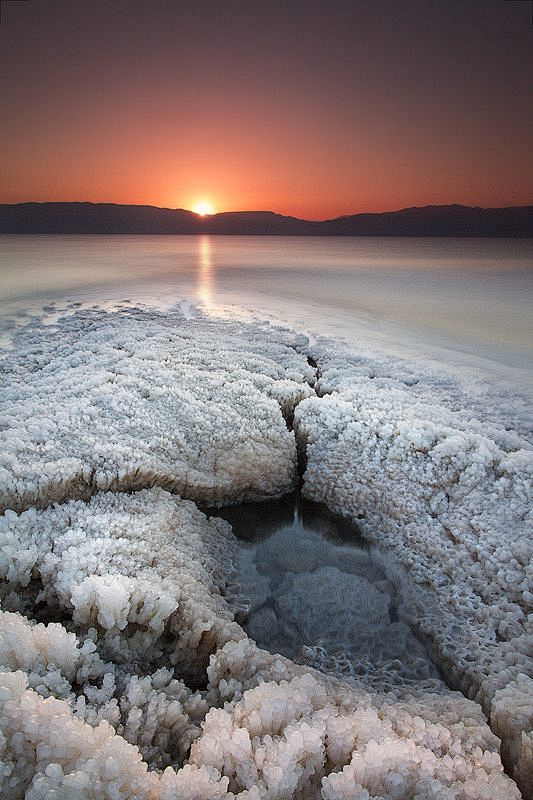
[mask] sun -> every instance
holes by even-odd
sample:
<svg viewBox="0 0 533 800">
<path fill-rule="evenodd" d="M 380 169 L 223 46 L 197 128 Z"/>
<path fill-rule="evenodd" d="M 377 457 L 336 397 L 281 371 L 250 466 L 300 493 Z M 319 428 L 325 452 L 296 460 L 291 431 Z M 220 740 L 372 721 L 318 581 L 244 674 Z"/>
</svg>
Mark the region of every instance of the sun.
<svg viewBox="0 0 533 800">
<path fill-rule="evenodd" d="M 210 215 L 214 213 L 214 206 L 210 201 L 206 200 L 199 200 L 194 204 L 192 208 L 193 212 L 201 216 Z"/>
</svg>

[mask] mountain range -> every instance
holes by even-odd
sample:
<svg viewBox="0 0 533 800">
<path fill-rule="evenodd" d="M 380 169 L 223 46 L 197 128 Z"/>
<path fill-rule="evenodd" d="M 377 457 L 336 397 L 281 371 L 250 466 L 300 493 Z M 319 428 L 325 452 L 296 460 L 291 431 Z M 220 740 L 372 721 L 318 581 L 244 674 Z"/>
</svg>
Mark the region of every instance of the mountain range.
<svg viewBox="0 0 533 800">
<path fill-rule="evenodd" d="M 163 208 L 151 206 L 80 202 L 29 202 L 16 204 L 0 204 L 0 233 L 9 234 L 195 234 L 204 233 L 224 235 L 313 235 L 340 236 L 418 236 L 469 237 L 533 237 L 533 205 L 498 208 L 487 208 L 453 205 L 414 207 L 391 212 L 354 214 L 323 221 L 310 221 L 266 211 L 225 212 L 202 217 L 188 210 Z"/>
</svg>

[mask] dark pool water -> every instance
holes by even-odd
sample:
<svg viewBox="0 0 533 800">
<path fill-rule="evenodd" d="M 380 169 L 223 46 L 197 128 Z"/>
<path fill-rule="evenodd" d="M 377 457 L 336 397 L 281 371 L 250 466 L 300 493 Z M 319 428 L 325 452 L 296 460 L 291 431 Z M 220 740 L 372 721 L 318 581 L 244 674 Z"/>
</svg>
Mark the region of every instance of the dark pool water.
<svg viewBox="0 0 533 800">
<path fill-rule="evenodd" d="M 325 671 L 356 680 L 362 677 L 377 688 L 405 684 L 438 682 L 438 673 L 422 644 L 398 614 L 399 600 L 395 586 L 387 577 L 376 551 L 368 545 L 355 524 L 333 514 L 326 507 L 304 500 L 296 493 L 275 501 L 235 506 L 213 512 L 230 522 L 240 543 L 238 575 L 242 598 L 248 610 L 241 623 L 248 634 L 263 648 Z"/>
</svg>

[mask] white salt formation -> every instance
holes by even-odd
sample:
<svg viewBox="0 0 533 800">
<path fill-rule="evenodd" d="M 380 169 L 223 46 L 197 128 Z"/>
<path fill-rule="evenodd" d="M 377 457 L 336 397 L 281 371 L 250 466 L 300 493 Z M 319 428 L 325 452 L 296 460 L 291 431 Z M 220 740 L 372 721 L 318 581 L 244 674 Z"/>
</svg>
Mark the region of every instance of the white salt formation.
<svg viewBox="0 0 533 800">
<path fill-rule="evenodd" d="M 526 774 L 526 764 L 531 753 L 533 713 L 533 653 L 532 602 L 533 598 L 531 488 L 533 457 L 531 445 L 519 436 L 473 415 L 469 406 L 461 408 L 449 391 L 443 403 L 427 375 L 413 384 L 412 375 L 355 359 L 330 365 L 325 358 L 322 375 L 316 386 L 318 397 L 304 401 L 296 411 L 295 426 L 308 455 L 303 494 L 355 519 L 369 539 L 379 542 L 390 577 L 395 573 L 404 599 L 403 610 L 429 642 L 449 681 L 483 706 L 496 733 L 503 739 L 503 753 L 519 777 Z"/>
<path fill-rule="evenodd" d="M 88 503 L 73 501 L 43 510 L 31 509 L 19 515 L 9 511 L 0 520 L 0 597 L 5 607 L 35 615 L 44 603 L 46 616 L 71 617 L 77 633 L 97 643 L 100 654 L 120 664 L 140 660 L 145 668 L 163 658 L 165 664 L 176 666 L 180 675 L 195 680 L 204 676 L 210 653 L 230 639 L 244 636 L 222 596 L 235 572 L 232 564 L 236 543 L 228 523 L 216 518 L 209 520 L 189 501 L 181 501 L 161 489 L 152 489 L 130 495 L 106 493 L 97 495 Z"/>
<path fill-rule="evenodd" d="M 245 640 L 220 652 L 210 669 L 213 697 L 218 687 L 227 697 L 231 681 L 233 697 L 223 708 L 212 707 L 202 724 L 202 734 L 192 745 L 189 764 L 178 770 L 168 766 L 163 773 L 148 772 L 139 752 L 103 720 L 93 727 L 77 717 L 66 700 L 45 699 L 27 687 L 23 672 L 0 673 L 0 707 L 2 798 L 145 798 L 167 800 L 177 797 L 219 800 L 299 797 L 336 799 L 368 797 L 401 798 L 421 797 L 517 800 L 520 796 L 514 784 L 503 774 L 495 738 L 490 734 L 478 708 L 462 698 L 432 695 L 411 704 L 376 704 L 376 698 L 335 686 L 310 675 L 293 675 L 291 665 L 270 657 Z M 253 669 L 274 675 L 277 679 L 257 684 Z M 231 675 L 232 664 L 240 664 L 238 674 Z M 252 682 L 255 687 L 242 691 Z"/>
<path fill-rule="evenodd" d="M 479 707 L 457 695 L 432 693 L 405 700 L 357 690 L 258 649 L 232 620 L 230 607 L 221 595 L 233 573 L 228 557 L 237 545 L 225 521 L 207 518 L 190 503 L 156 488 L 131 495 L 96 494 L 88 503 L 73 501 L 44 510 L 5 514 L 2 527 L 2 586 L 4 607 L 15 602 L 38 610 L 46 596 L 46 613 L 61 615 L 65 623 L 34 624 L 16 612 L 0 611 L 0 738 L 2 798 L 24 798 L 74 797 L 89 798 L 216 798 L 353 797 L 366 788 L 370 796 L 409 798 L 417 793 L 432 797 L 519 798 L 518 792 L 502 771 L 495 738 L 486 725 Z M 212 651 L 206 691 L 191 690 L 179 678 L 185 675 L 199 679 L 200 655 Z M 94 579 L 105 579 L 103 588 L 85 588 L 89 570 Z M 175 665 L 175 674 L 161 666 L 161 662 Z"/>
<path fill-rule="evenodd" d="M 375 691 L 319 672 L 256 647 L 234 619 L 240 609 L 233 564 L 237 543 L 227 523 L 203 515 L 190 499 L 217 504 L 279 494 L 293 486 L 296 465 L 294 436 L 286 424 L 298 402 L 312 393 L 313 372 L 302 354 L 304 339 L 268 329 L 130 310 L 120 313 L 80 312 L 47 328 L 36 322 L 17 334 L 4 363 L 2 501 L 6 509 L 0 530 L 0 795 L 5 800 L 176 800 L 394 799 L 519 800 L 516 784 L 503 772 L 497 741 L 477 704 L 437 683 L 434 690 Z M 371 534 L 379 523 L 391 552 L 428 586 L 415 616 L 463 687 L 492 703 L 493 729 L 505 735 L 506 756 L 523 782 L 527 781 L 532 740 L 522 735 L 529 713 L 523 616 L 525 550 L 515 531 L 525 503 L 519 473 L 529 453 L 495 459 L 510 434 L 495 433 L 463 416 L 435 409 L 430 423 L 408 404 L 408 390 L 388 386 L 361 402 L 354 391 L 304 401 L 296 410 L 299 432 L 309 441 L 307 491 L 352 515 L 362 507 Z M 444 447 L 434 469 L 424 459 L 428 430 L 445 441 L 440 419 L 457 447 Z M 303 599 L 313 628 L 311 588 L 296 571 L 292 590 Z M 393 425 L 399 428 L 400 463 L 389 457 Z M 486 480 L 489 459 L 500 471 L 494 489 Z M 443 519 L 446 492 L 453 540 L 445 534 Z M 471 661 L 459 666 L 467 636 Z M 385 450 L 376 453 L 376 425 Z"/>
<path fill-rule="evenodd" d="M 210 505 L 279 495 L 293 488 L 295 477 L 295 445 L 282 414 L 290 418 L 296 403 L 313 392 L 307 382 L 315 376 L 305 357 L 294 352 L 304 337 L 287 337 L 272 329 L 183 319 L 180 314 L 149 314 L 126 308 L 122 313 L 79 312 L 54 326 L 31 325 L 17 333 L 14 348 L 4 359 L 1 401 L 2 449 L 0 459 L 0 507 L 21 510 L 77 497 L 86 498 L 96 491 L 141 489 L 156 485 Z"/>
</svg>

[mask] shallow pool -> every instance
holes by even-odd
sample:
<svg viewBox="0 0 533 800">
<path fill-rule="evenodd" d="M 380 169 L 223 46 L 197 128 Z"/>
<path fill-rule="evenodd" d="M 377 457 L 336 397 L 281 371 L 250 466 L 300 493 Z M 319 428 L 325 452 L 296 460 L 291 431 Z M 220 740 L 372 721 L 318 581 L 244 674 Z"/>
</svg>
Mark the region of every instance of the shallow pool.
<svg viewBox="0 0 533 800">
<path fill-rule="evenodd" d="M 356 525 L 331 513 L 323 506 L 302 499 L 297 492 L 275 501 L 237 506 L 213 512 L 229 521 L 240 543 L 238 578 L 246 611 L 241 623 L 248 634 L 263 648 L 325 671 L 355 679 L 362 675 L 377 688 L 406 683 L 438 681 L 439 674 L 422 644 L 398 613 L 399 599 L 397 589 L 387 577 L 376 550 L 369 547 Z"/>
</svg>

